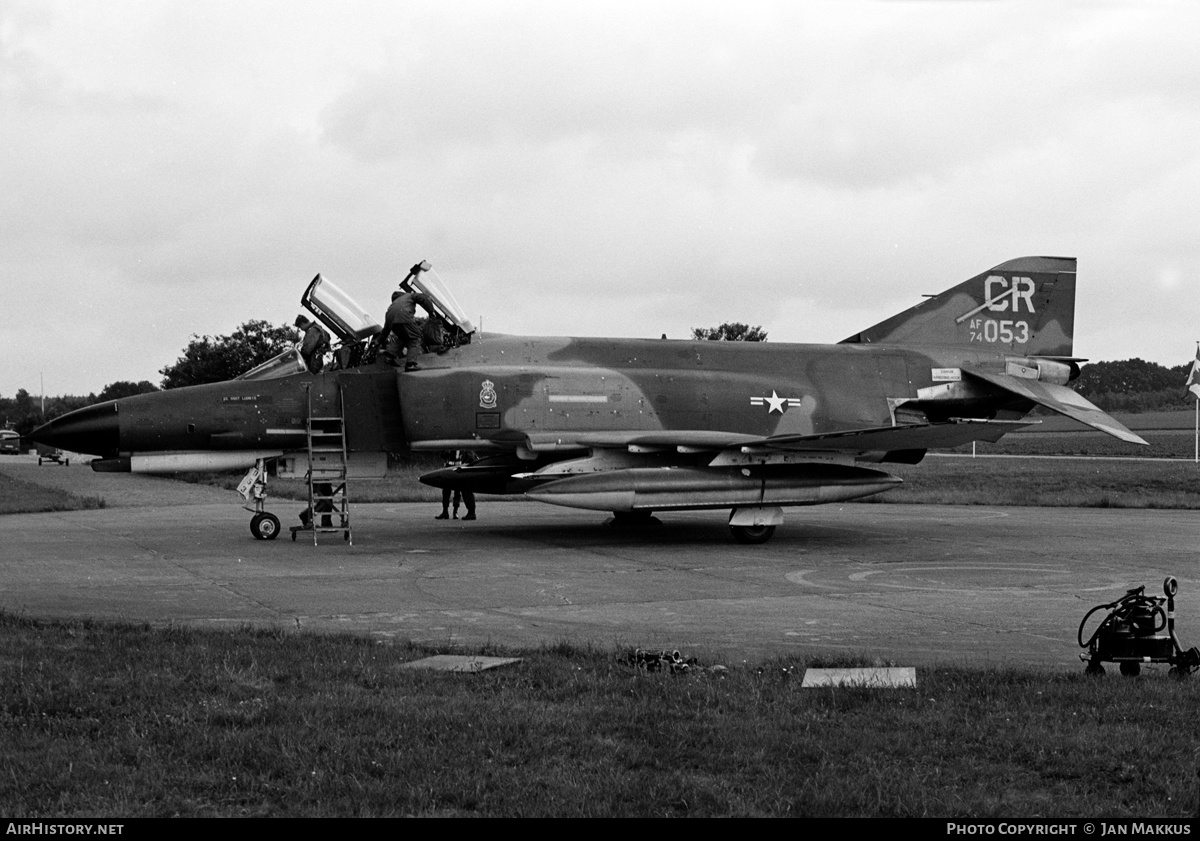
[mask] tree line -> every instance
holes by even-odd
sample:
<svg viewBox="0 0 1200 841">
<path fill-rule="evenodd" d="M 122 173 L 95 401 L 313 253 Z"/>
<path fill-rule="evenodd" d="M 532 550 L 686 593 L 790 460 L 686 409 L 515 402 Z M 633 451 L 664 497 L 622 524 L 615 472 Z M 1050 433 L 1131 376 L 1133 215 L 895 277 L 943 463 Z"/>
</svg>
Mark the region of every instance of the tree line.
<svg viewBox="0 0 1200 841">
<path fill-rule="evenodd" d="M 1078 393 L 1108 412 L 1134 413 L 1175 410 L 1188 407 L 1194 399 L 1185 389 L 1185 384 L 1192 362 L 1170 367 L 1136 358 L 1132 359 L 1085 364 L 1078 378 L 1071 385 Z"/>
</svg>

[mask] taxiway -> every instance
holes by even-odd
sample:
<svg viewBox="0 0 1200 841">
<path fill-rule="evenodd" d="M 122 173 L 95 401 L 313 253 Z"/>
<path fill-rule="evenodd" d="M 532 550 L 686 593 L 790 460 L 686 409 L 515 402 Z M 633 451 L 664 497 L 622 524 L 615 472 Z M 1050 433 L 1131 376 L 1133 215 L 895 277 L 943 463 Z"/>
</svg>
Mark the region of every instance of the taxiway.
<svg viewBox="0 0 1200 841">
<path fill-rule="evenodd" d="M 828 656 L 851 654 L 898 665 L 1014 665 L 1081 669 L 1075 634 L 1086 610 L 1143 583 L 1156 596 L 1166 574 L 1179 578 L 1178 631 L 1184 646 L 1200 644 L 1200 578 L 1196 571 L 1197 513 L 1180 511 L 847 504 L 792 510 L 769 544 L 745 547 L 730 540 L 722 511 L 663 515 L 660 528 L 612 529 L 596 514 L 523 502 L 480 502 L 478 522 L 436 521 L 433 503 L 355 505 L 353 546 L 331 536 L 256 541 L 233 494 L 161 480 L 109 476 L 102 481 L 123 482 L 123 508 L 0 516 L 0 610 L 40 618 L 84 618 L 205 626 L 264 625 L 312 631 L 341 631 L 440 644 L 524 647 L 568 642 L 579 645 L 675 649 L 711 661 L 754 660 L 787 653 Z M 45 467 L 62 482 L 98 474 L 74 467 Z M 287 525 L 301 504 L 278 500 L 271 507 Z"/>
</svg>

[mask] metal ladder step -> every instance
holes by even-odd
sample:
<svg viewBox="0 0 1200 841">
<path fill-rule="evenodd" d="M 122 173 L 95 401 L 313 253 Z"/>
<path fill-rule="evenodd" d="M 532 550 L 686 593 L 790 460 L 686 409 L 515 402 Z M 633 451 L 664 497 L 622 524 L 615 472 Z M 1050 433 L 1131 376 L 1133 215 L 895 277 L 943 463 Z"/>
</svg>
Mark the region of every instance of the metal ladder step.
<svg viewBox="0 0 1200 841">
<path fill-rule="evenodd" d="M 348 455 L 346 448 L 344 416 L 313 416 L 312 411 L 312 392 L 308 390 L 308 415 L 306 427 L 309 463 L 308 480 L 310 523 L 314 545 L 318 543 L 318 534 L 342 533 L 345 540 L 352 545 L 352 536 L 347 476 Z M 343 397 L 339 383 L 337 395 L 338 410 L 344 415 Z M 316 485 L 330 485 L 333 492 L 324 492 L 324 488 L 317 489 Z M 317 510 L 317 504 L 327 504 L 330 510 Z M 330 525 L 323 525 L 327 517 Z"/>
</svg>

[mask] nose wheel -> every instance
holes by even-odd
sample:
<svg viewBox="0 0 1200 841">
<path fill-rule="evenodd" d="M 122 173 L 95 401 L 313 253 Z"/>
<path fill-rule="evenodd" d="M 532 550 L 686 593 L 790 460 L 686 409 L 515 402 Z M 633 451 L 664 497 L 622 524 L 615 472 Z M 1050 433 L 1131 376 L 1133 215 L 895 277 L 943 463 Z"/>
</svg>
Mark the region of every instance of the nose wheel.
<svg viewBox="0 0 1200 841">
<path fill-rule="evenodd" d="M 279 519 L 273 514 L 266 512 L 258 512 L 251 518 L 250 529 L 255 538 L 262 540 L 273 540 L 279 535 L 281 527 Z"/>
<path fill-rule="evenodd" d="M 281 528 L 279 519 L 273 514 L 264 510 L 266 495 L 266 463 L 264 459 L 258 459 L 255 465 L 242 480 L 237 489 L 242 498 L 252 503 L 254 507 L 244 506 L 254 514 L 250 522 L 250 531 L 257 540 L 274 540 L 279 535 Z"/>
</svg>

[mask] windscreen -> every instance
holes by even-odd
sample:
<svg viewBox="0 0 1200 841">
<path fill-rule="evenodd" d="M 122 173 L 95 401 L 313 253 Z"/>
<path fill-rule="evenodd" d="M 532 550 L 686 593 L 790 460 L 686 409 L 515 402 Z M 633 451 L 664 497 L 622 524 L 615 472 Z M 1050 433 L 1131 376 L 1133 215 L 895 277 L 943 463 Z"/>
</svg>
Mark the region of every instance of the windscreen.
<svg viewBox="0 0 1200 841">
<path fill-rule="evenodd" d="M 244 373 L 234 379 L 241 380 L 265 380 L 281 378 L 307 372 L 307 368 L 298 348 L 293 347 Z"/>
</svg>

